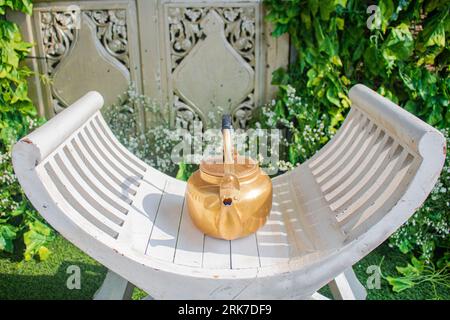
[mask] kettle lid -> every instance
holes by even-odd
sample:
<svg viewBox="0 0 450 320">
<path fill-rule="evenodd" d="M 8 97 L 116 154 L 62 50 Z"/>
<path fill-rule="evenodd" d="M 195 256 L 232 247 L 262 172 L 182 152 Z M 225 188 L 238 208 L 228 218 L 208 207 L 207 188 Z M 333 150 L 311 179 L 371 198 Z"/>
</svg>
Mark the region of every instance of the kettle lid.
<svg viewBox="0 0 450 320">
<path fill-rule="evenodd" d="M 243 178 L 248 177 L 258 172 L 259 167 L 258 163 L 254 160 L 248 157 L 240 156 L 235 156 L 234 169 L 234 174 L 238 178 Z M 223 162 L 222 157 L 214 157 L 202 161 L 200 164 L 200 171 L 209 175 L 217 177 L 224 177 L 224 166 Z"/>
</svg>

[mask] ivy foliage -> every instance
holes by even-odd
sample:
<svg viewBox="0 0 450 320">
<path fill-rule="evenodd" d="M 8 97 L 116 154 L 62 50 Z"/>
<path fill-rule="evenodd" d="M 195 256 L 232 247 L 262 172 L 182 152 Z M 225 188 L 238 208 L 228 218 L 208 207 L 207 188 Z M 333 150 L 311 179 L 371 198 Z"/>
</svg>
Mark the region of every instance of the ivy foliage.
<svg viewBox="0 0 450 320">
<path fill-rule="evenodd" d="M 25 248 L 24 255 L 26 260 L 32 259 L 36 254 L 41 260 L 48 257 L 49 251 L 45 246 L 54 236 L 53 231 L 44 223 L 25 196 L 14 174 L 11 159 L 11 150 L 14 143 L 33 129 L 41 124 L 43 120 L 38 118 L 35 107 L 28 96 L 27 78 L 33 74 L 23 63 L 32 45 L 23 41 L 17 25 L 0 16 L 0 154 L 0 251 L 11 253 L 15 250 L 15 245 L 21 242 Z M 27 14 L 32 14 L 32 3 L 28 0 L 0 0 L 0 15 L 4 15 L 7 9 L 20 11 Z"/>
<path fill-rule="evenodd" d="M 298 56 L 288 71 L 279 69 L 274 74 L 273 83 L 279 85 L 292 84 L 301 97 L 319 104 L 322 111 L 329 116 L 329 125 L 332 130 L 340 124 L 350 104 L 347 91 L 356 83 L 364 83 L 434 126 L 441 128 L 448 126 L 450 122 L 449 101 L 449 70 L 450 49 L 448 38 L 450 31 L 450 0 L 431 1 L 415 0 L 381 0 L 376 7 L 373 1 L 349 0 L 288 0 L 264 0 L 268 13 L 265 19 L 274 24 L 273 36 L 278 37 L 285 33 L 289 34 Z M 287 111 L 282 103 L 275 108 L 281 119 Z"/>
<path fill-rule="evenodd" d="M 265 0 L 268 15 L 266 19 L 274 24 L 273 36 L 278 37 L 285 33 L 289 33 L 292 44 L 296 50 L 297 57 L 287 70 L 279 69 L 273 75 L 272 83 L 279 86 L 278 98 L 273 104 L 271 119 L 277 119 L 277 125 L 287 129 L 288 149 L 285 159 L 295 165 L 314 153 L 306 147 L 306 142 L 319 141 L 313 147 L 320 147 L 336 130 L 350 106 L 348 91 L 355 83 L 362 83 L 372 88 L 430 124 L 441 129 L 449 144 L 450 58 L 450 0 L 381 0 L 377 2 L 361 0 Z M 389 243 L 411 257 L 411 263 L 404 267 L 397 267 L 398 275 L 386 278 L 396 292 L 411 288 L 419 283 L 429 282 L 435 291 L 437 285 L 448 288 L 449 270 L 449 240 L 448 236 L 450 219 L 449 207 L 449 161 L 448 156 L 440 179 L 422 208 L 390 238 Z M 320 135 L 321 140 L 315 140 L 305 134 L 306 125 L 311 126 L 317 112 L 327 123 L 326 136 Z M 298 118 L 300 113 L 293 108 L 288 91 L 293 91 L 306 102 L 295 105 L 306 112 L 307 118 Z M 312 132 L 322 132 L 317 125 Z"/>
</svg>

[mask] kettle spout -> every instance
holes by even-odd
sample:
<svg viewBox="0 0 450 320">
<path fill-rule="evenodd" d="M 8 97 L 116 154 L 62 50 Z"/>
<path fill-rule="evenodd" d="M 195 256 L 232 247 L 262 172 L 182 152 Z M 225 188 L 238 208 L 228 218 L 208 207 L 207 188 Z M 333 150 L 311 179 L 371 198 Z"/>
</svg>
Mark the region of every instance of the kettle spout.
<svg viewBox="0 0 450 320">
<path fill-rule="evenodd" d="M 219 194 L 220 194 L 221 205 L 224 206 L 229 207 L 227 206 L 232 206 L 234 202 L 239 201 L 240 186 L 238 178 L 234 175 L 230 174 L 226 174 L 222 179 L 220 186 Z"/>
</svg>

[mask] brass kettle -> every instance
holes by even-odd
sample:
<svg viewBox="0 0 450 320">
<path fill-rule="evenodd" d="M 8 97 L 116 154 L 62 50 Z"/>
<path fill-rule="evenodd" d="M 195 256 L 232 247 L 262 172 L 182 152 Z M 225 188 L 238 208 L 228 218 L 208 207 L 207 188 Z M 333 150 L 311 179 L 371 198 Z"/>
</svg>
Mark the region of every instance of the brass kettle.
<svg viewBox="0 0 450 320">
<path fill-rule="evenodd" d="M 187 183 L 186 195 L 187 209 L 195 225 L 206 234 L 213 237 L 229 240 L 244 237 L 254 232 L 265 223 L 272 206 L 272 183 L 270 178 L 262 171 L 257 162 L 247 157 L 239 156 L 233 152 L 231 115 L 225 115 L 222 120 L 223 150 L 223 159 L 213 158 L 205 159 L 201 162 L 200 167 L 189 179 Z"/>
</svg>

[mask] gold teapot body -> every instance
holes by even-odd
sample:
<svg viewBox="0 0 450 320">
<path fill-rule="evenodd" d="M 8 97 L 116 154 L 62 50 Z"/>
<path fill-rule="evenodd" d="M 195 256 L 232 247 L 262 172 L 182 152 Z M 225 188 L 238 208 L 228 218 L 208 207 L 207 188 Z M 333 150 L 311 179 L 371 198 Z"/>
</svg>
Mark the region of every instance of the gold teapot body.
<svg viewBox="0 0 450 320">
<path fill-rule="evenodd" d="M 226 126 L 223 125 L 224 149 L 224 159 L 209 159 L 201 163 L 199 168 L 189 179 L 187 183 L 186 196 L 187 208 L 194 224 L 207 235 L 222 239 L 231 240 L 243 237 L 255 232 L 265 223 L 272 207 L 272 182 L 255 161 L 251 159 L 234 155 L 231 149 L 231 135 Z M 231 120 L 225 122 L 232 123 Z"/>
</svg>

